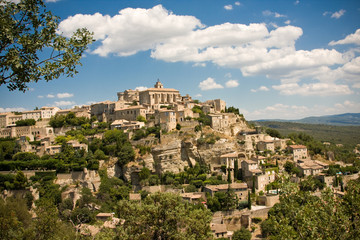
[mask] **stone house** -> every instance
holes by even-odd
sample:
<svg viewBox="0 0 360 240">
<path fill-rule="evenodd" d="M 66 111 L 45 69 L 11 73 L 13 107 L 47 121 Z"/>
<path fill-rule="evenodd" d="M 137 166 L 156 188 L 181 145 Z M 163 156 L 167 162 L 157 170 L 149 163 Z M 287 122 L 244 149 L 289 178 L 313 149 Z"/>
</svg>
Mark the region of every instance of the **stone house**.
<svg viewBox="0 0 360 240">
<path fill-rule="evenodd" d="M 260 196 L 258 197 L 259 205 L 265 205 L 263 206 L 273 207 L 275 204 L 280 202 L 279 199 L 279 195 L 271 194 L 265 194 L 267 195 Z"/>
<path fill-rule="evenodd" d="M 312 160 L 308 160 L 304 159 L 306 160 L 298 160 L 297 167 L 299 168 L 300 172 L 300 176 L 318 175 L 319 174 L 324 170 L 326 170 L 328 166 L 327 164 L 317 161 Z"/>
<path fill-rule="evenodd" d="M 71 112 L 73 112 L 74 113 L 76 117 L 80 117 L 91 118 L 90 107 L 89 105 L 85 105 L 80 107 L 78 106 L 73 107 L 75 108 L 69 109 L 60 110 L 55 114 L 62 115 L 66 115 Z"/>
<path fill-rule="evenodd" d="M 264 141 L 259 141 L 257 144 L 257 149 L 260 151 L 265 151 L 267 150 L 273 152 L 275 151 L 275 145 L 273 140 L 266 140 Z"/>
<path fill-rule="evenodd" d="M 334 176 L 327 176 L 326 174 L 321 173 L 315 177 L 318 178 L 321 182 L 325 184 L 326 187 L 328 187 L 332 188 L 334 183 Z"/>
<path fill-rule="evenodd" d="M 211 223 L 210 227 L 212 232 L 215 239 L 222 238 L 228 238 L 228 233 L 226 225 L 224 224 Z"/>
<path fill-rule="evenodd" d="M 117 107 L 117 106 L 116 102 L 110 101 L 102 101 L 104 102 L 99 102 L 91 105 L 91 112 L 90 110 L 91 116 L 96 116 L 96 118 L 100 121 L 113 121 L 115 116 L 114 117 L 115 110 Z"/>
<path fill-rule="evenodd" d="M 155 113 L 155 124 L 159 124 L 161 128 L 162 129 L 166 131 L 170 131 L 176 128 L 177 123 L 176 118 L 176 114 L 174 110 L 156 110 Z"/>
<path fill-rule="evenodd" d="M 207 200 L 205 193 L 206 192 L 193 192 L 191 193 L 181 193 L 180 195 L 183 199 L 183 200 L 187 201 L 191 203 L 197 203 L 201 200 L 206 202 Z"/>
<path fill-rule="evenodd" d="M 136 121 L 128 121 L 124 119 L 119 119 L 121 120 L 115 120 L 111 125 L 111 130 L 117 129 L 119 130 L 123 130 L 124 132 L 128 131 L 140 129 L 145 126 L 145 124 L 144 122 Z"/>
<path fill-rule="evenodd" d="M 208 192 L 212 197 L 217 192 L 226 192 L 228 189 L 229 188 L 234 191 L 234 192 L 240 201 L 245 201 L 247 200 L 248 190 L 248 185 L 245 183 L 231 183 L 231 184 L 211 185 L 207 185 L 203 187 L 203 191 L 206 192 Z"/>
<path fill-rule="evenodd" d="M 204 104 L 211 105 L 216 113 L 218 113 L 225 112 L 226 104 L 226 102 L 220 99 L 217 99 L 213 100 L 209 100 L 205 102 L 204 103 Z"/>
<path fill-rule="evenodd" d="M 10 112 L 6 112 L 8 113 L 0 113 L 0 128 L 6 128 L 4 127 L 14 126 L 16 125 L 16 121 L 22 120 L 22 114 L 17 114 Z"/>
<path fill-rule="evenodd" d="M 308 158 L 307 147 L 303 145 L 290 145 L 289 148 L 292 151 L 293 155 L 293 159 L 295 162 L 300 159 L 306 159 Z"/>
<path fill-rule="evenodd" d="M 223 132 L 229 130 L 230 125 L 236 123 L 237 119 L 236 115 L 233 113 L 217 113 L 215 114 L 208 114 L 208 116 L 210 120 L 210 125 L 213 130 Z"/>
<path fill-rule="evenodd" d="M 136 90 L 128 89 L 130 90 L 126 90 L 123 92 L 119 92 L 117 93 L 118 99 L 118 101 L 123 101 L 127 102 L 132 103 L 135 101 L 138 102 L 139 100 L 139 92 L 140 91 Z"/>
<path fill-rule="evenodd" d="M 147 110 L 144 106 L 139 106 L 139 105 L 137 106 L 131 106 L 126 108 L 120 109 L 115 110 L 115 118 L 116 120 L 123 119 L 130 121 L 136 121 L 139 116 L 146 118 Z"/>
</svg>

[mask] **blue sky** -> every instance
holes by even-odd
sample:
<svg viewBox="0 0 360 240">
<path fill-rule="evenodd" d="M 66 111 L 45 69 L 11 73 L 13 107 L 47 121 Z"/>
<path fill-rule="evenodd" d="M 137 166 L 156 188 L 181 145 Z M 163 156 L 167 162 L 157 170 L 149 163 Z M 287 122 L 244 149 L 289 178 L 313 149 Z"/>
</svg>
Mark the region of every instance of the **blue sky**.
<svg viewBox="0 0 360 240">
<path fill-rule="evenodd" d="M 178 89 L 182 95 L 188 94 L 201 101 L 220 98 L 226 101 L 227 105 L 238 107 L 248 120 L 261 119 L 296 119 L 309 116 L 316 116 L 360 111 L 360 1 L 356 0 L 339 1 L 285 0 L 280 1 L 258 0 L 238 1 L 202 0 L 195 1 L 191 0 L 105 0 L 101 1 L 87 0 L 51 0 L 46 3 L 48 9 L 61 18 L 59 30 L 63 35 L 68 36 L 78 28 L 85 27 L 94 32 L 97 41 L 91 46 L 82 61 L 83 66 L 78 68 L 79 72 L 74 78 L 62 78 L 48 82 L 31 83 L 29 92 L 9 92 L 5 86 L 0 86 L 0 111 L 29 110 L 44 106 L 58 106 L 63 109 L 106 100 L 117 100 L 116 93 L 128 89 L 152 87 L 158 78 L 166 87 Z"/>
</svg>

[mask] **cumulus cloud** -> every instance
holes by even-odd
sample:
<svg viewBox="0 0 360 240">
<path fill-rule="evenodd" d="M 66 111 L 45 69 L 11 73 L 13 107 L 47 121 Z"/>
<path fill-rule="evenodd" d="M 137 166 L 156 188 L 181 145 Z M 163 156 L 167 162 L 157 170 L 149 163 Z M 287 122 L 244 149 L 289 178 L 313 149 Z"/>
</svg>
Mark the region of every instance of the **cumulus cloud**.
<svg viewBox="0 0 360 240">
<path fill-rule="evenodd" d="M 297 5 L 301 2 L 298 0 L 297 0 L 293 3 L 296 5 Z"/>
<path fill-rule="evenodd" d="M 223 86 L 215 82 L 216 81 L 212 78 L 210 77 L 205 80 L 199 83 L 199 88 L 204 91 L 209 90 L 215 89 L 219 89 L 223 88 Z"/>
<path fill-rule="evenodd" d="M 290 20 L 286 20 L 284 23 L 288 25 L 292 22 Z"/>
<path fill-rule="evenodd" d="M 196 94 L 195 97 L 202 97 L 202 94 Z"/>
<path fill-rule="evenodd" d="M 269 89 L 265 86 L 261 86 L 257 89 L 251 89 L 251 92 L 255 92 L 254 93 L 256 92 L 263 91 L 269 91 Z"/>
<path fill-rule="evenodd" d="M 142 91 L 144 91 L 148 89 L 147 87 L 143 86 L 139 86 L 135 88 L 135 90 Z"/>
<path fill-rule="evenodd" d="M 5 108 L 4 108 L 0 107 L 0 111 L 1 113 L 8 112 L 21 112 L 26 111 L 26 109 L 22 107 Z"/>
<path fill-rule="evenodd" d="M 237 80 L 230 80 L 226 82 L 225 85 L 227 88 L 234 88 L 239 86 L 239 84 Z"/>
<path fill-rule="evenodd" d="M 61 107 L 62 106 L 66 106 L 75 105 L 75 102 L 73 101 L 57 101 L 53 104 L 55 104 L 55 106 Z"/>
<path fill-rule="evenodd" d="M 299 85 L 298 83 L 286 83 L 284 84 L 271 86 L 273 87 L 273 89 L 280 91 L 280 94 L 287 95 L 291 95 L 312 96 L 325 96 L 344 95 L 348 95 L 353 93 L 347 85 L 336 84 L 332 83 L 315 83 Z"/>
<path fill-rule="evenodd" d="M 226 10 L 232 10 L 233 8 L 233 6 L 231 5 L 225 5 L 224 8 Z"/>
<path fill-rule="evenodd" d="M 242 4 L 238 1 L 237 1 L 234 3 L 236 6 L 240 6 Z"/>
<path fill-rule="evenodd" d="M 57 98 L 69 98 L 74 96 L 74 94 L 70 93 L 59 93 L 55 96 L 57 96 Z"/>
<path fill-rule="evenodd" d="M 332 41 L 328 44 L 331 46 L 343 44 L 353 44 L 360 45 L 360 29 L 357 29 L 356 32 L 345 37 L 344 39 L 336 41 Z"/>
<path fill-rule="evenodd" d="M 179 36 L 183 36 L 188 34 L 194 30 L 203 26 L 199 20 L 192 16 L 180 16 L 168 11 L 159 4 L 150 9 L 135 8 L 127 8 L 119 11 L 119 13 L 113 17 L 96 13 L 92 15 L 81 14 L 77 14 L 66 19 L 59 24 L 59 32 L 63 32 L 64 36 L 70 36 L 77 28 L 85 27 L 90 31 L 94 32 L 94 38 L 102 43 L 92 52 L 101 56 L 106 56 L 112 53 L 121 56 L 127 56 L 132 55 L 140 51 L 145 51 L 153 48 L 158 44 L 168 41 L 172 38 Z"/>
<path fill-rule="evenodd" d="M 155 59 L 170 62 L 186 62 L 193 63 L 193 66 L 205 66 L 209 63 L 226 68 L 235 68 L 240 70 L 244 77 L 262 75 L 272 79 L 281 80 L 281 83 L 297 83 L 305 79 L 319 81 L 315 84 L 301 85 L 310 88 L 315 95 L 315 89 L 323 89 L 326 83 L 333 84 L 338 80 L 349 81 L 353 84 L 360 80 L 358 75 L 349 72 L 359 65 L 358 61 L 353 61 L 355 56 L 347 53 L 341 53 L 334 49 L 296 50 L 295 45 L 296 41 L 302 36 L 303 30 L 299 27 L 289 25 L 291 21 L 287 21 L 287 26 L 277 26 L 272 30 L 263 23 L 240 24 L 236 23 L 226 23 L 205 27 L 195 16 L 183 16 L 177 15 L 167 10 L 161 4 L 149 9 L 136 8 L 128 8 L 121 10 L 114 16 L 104 15 L 97 13 L 90 15 L 78 14 L 62 21 L 59 26 L 59 32 L 63 32 L 64 36 L 69 36 L 78 28 L 85 27 L 94 32 L 94 37 L 98 40 L 91 53 L 106 57 L 110 54 L 121 56 L 127 56 L 135 54 L 141 51 L 151 51 L 150 56 Z M 330 45 L 353 43 L 358 44 L 358 39 L 359 31 L 337 42 L 331 42 Z M 282 14 L 266 10 L 262 14 L 276 18 L 287 17 Z M 343 89 L 338 92 L 349 93 L 349 88 L 344 85 L 336 85 Z M 223 86 L 214 82 L 216 87 Z M 284 93 L 289 91 L 280 90 Z"/>
<path fill-rule="evenodd" d="M 331 18 L 335 18 L 338 19 L 344 15 L 346 11 L 347 10 L 342 9 L 336 12 L 331 15 Z"/>
<path fill-rule="evenodd" d="M 49 94 L 45 97 L 50 98 L 55 98 L 55 95 L 51 94 Z"/>
<path fill-rule="evenodd" d="M 41 99 L 45 97 L 41 95 L 38 95 L 40 96 L 36 96 Z"/>
</svg>

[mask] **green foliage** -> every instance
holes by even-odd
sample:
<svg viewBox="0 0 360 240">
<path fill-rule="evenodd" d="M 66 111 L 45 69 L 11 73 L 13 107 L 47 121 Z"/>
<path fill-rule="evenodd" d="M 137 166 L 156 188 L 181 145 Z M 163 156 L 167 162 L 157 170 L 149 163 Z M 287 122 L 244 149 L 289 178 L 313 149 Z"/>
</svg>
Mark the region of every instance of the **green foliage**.
<svg viewBox="0 0 360 240">
<path fill-rule="evenodd" d="M 147 121 L 145 117 L 141 115 L 140 115 L 138 116 L 137 116 L 136 120 L 140 122 L 148 123 L 147 122 Z"/>
<path fill-rule="evenodd" d="M 134 160 L 135 156 L 135 154 L 131 144 L 128 140 L 126 134 L 123 133 L 123 131 L 115 130 L 109 130 L 105 132 L 103 142 L 103 151 L 107 154 L 112 156 L 116 156 L 118 159 L 118 163 L 121 167 L 122 166 Z"/>
<path fill-rule="evenodd" d="M 136 145 L 136 148 L 139 149 L 139 152 L 142 157 L 144 155 L 151 152 L 151 147 L 149 146 L 140 145 Z"/>
<path fill-rule="evenodd" d="M 201 131 L 202 129 L 201 125 L 197 125 L 196 127 L 195 125 L 194 131 L 197 132 Z"/>
<path fill-rule="evenodd" d="M 20 151 L 20 145 L 14 140 L 16 139 L 6 138 L 0 138 L 0 161 L 12 159 L 13 155 L 19 151 Z"/>
<path fill-rule="evenodd" d="M 1 197 L 0 200 L 0 239 L 21 239 L 24 235 L 25 229 L 28 228 L 31 222 L 31 216 L 28 211 L 26 203 L 23 199 L 13 198 L 8 198 L 4 201 Z"/>
<path fill-rule="evenodd" d="M 270 135 L 271 137 L 282 138 L 282 137 L 279 131 L 275 129 L 274 129 L 269 128 L 265 130 L 266 134 Z"/>
<path fill-rule="evenodd" d="M 206 209 L 201 205 L 193 205 L 182 200 L 180 196 L 169 193 L 154 193 L 156 194 L 149 195 L 140 203 L 125 201 L 120 201 L 117 206 L 117 216 L 126 220 L 118 235 L 119 239 L 190 239 L 209 239 L 211 235 L 210 227 L 211 215 L 210 211 Z"/>
<path fill-rule="evenodd" d="M 294 163 L 290 161 L 286 161 L 286 164 L 285 162 L 284 167 L 285 171 L 289 173 L 290 174 L 299 174 L 300 170 L 296 167 Z"/>
<path fill-rule="evenodd" d="M 13 160 L 16 161 L 24 161 L 39 160 L 40 158 L 39 156 L 34 153 L 28 152 L 19 152 L 14 155 L 13 156 Z"/>
<path fill-rule="evenodd" d="M 322 190 L 325 186 L 326 185 L 319 180 L 320 179 L 315 178 L 312 176 L 308 176 L 305 180 L 301 181 L 299 185 L 301 191 L 309 191 L 314 192 L 318 189 Z"/>
<path fill-rule="evenodd" d="M 85 117 L 76 117 L 75 114 L 76 113 L 70 112 L 66 115 L 64 115 L 56 114 L 56 115 L 51 117 L 49 123 L 50 126 L 54 128 L 66 127 L 71 126 L 84 126 L 86 130 L 87 129 L 88 129 L 87 125 L 85 125 L 90 123 L 90 119 Z"/>
<path fill-rule="evenodd" d="M 248 191 L 248 209 L 251 210 L 252 203 L 250 191 Z"/>
<path fill-rule="evenodd" d="M 62 75 L 70 77 L 77 73 L 76 66 L 80 64 L 80 60 L 83 52 L 87 49 L 87 45 L 93 41 L 92 34 L 85 29 L 78 29 L 70 39 L 64 37 L 57 34 L 59 18 L 55 16 L 49 11 L 47 11 L 44 2 L 41 0 L 32 1 L 28 0 L 23 0 L 17 4 L 11 1 L 6 1 L 2 0 L 0 5 L 1 9 L 1 20 L 0 29 L 1 35 L 0 42 L 1 56 L 0 64 L 1 68 L 0 81 L 0 85 L 6 85 L 11 91 L 15 90 L 24 91 L 28 90 L 28 83 L 35 82 L 42 80 L 48 81 L 59 78 Z"/>
<path fill-rule="evenodd" d="M 227 108 L 225 108 L 225 112 L 228 113 L 233 113 L 239 115 L 240 115 L 239 110 L 239 109 L 232 106 L 231 106 Z"/>
<path fill-rule="evenodd" d="M 232 238 L 234 240 L 250 240 L 252 235 L 251 236 L 251 232 L 247 229 L 243 227 L 241 229 L 234 232 Z"/>
<path fill-rule="evenodd" d="M 192 184 L 189 184 L 189 185 L 185 187 L 185 192 L 188 193 L 193 192 L 197 192 L 198 191 L 196 186 Z"/>
<path fill-rule="evenodd" d="M 26 119 L 22 120 L 19 120 L 15 122 L 16 126 L 34 126 L 36 123 L 37 122 L 33 119 Z"/>
<path fill-rule="evenodd" d="M 282 193 L 280 196 L 280 203 L 274 205 L 268 214 L 268 219 L 261 224 L 262 236 L 272 239 L 356 239 L 360 233 L 358 228 L 359 224 L 360 202 L 360 180 L 353 181 L 349 182 L 347 192 L 343 198 L 337 198 L 329 188 L 322 191 L 321 196 L 313 196 L 310 192 L 299 191 L 296 185 L 292 184 L 289 179 L 284 179 L 281 187 Z"/>
<path fill-rule="evenodd" d="M 181 130 L 181 125 L 180 124 L 176 124 L 176 128 L 177 130 Z"/>
</svg>

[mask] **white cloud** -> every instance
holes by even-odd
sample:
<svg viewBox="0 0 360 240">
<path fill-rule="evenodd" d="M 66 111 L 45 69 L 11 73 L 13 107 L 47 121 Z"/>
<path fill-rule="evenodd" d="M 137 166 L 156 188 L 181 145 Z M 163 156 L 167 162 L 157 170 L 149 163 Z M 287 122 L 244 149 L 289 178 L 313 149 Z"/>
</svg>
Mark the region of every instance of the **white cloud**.
<svg viewBox="0 0 360 240">
<path fill-rule="evenodd" d="M 297 5 L 301 2 L 298 0 L 297 0 L 293 3 L 296 5 Z"/>
<path fill-rule="evenodd" d="M 339 85 L 332 83 L 315 83 L 299 85 L 298 83 L 283 83 L 285 84 L 271 86 L 273 87 L 273 89 L 280 91 L 280 94 L 285 95 L 290 95 L 313 96 L 325 96 L 344 95 L 348 95 L 353 93 L 347 85 Z"/>
<path fill-rule="evenodd" d="M 239 86 L 239 84 L 237 80 L 230 80 L 225 83 L 225 84 L 227 88 L 234 88 Z"/>
<path fill-rule="evenodd" d="M 242 4 L 238 1 L 237 1 L 234 3 L 236 6 L 240 6 Z"/>
<path fill-rule="evenodd" d="M 344 15 L 346 11 L 347 10 L 342 9 L 340 10 L 339 11 L 332 14 L 331 17 L 331 18 L 335 18 L 338 19 Z"/>
<path fill-rule="evenodd" d="M 45 97 L 41 95 L 38 95 L 40 96 L 36 96 L 41 99 Z"/>
<path fill-rule="evenodd" d="M 326 15 L 333 14 L 331 12 L 327 11 L 326 10 L 323 14 L 323 16 L 328 16 Z"/>
<path fill-rule="evenodd" d="M 143 86 L 139 86 L 135 88 L 135 90 L 142 91 L 144 91 L 148 89 L 147 87 Z"/>
<path fill-rule="evenodd" d="M 64 106 L 76 105 L 75 104 L 75 102 L 73 101 L 56 101 L 54 104 L 59 107 Z"/>
<path fill-rule="evenodd" d="M 55 95 L 51 94 L 49 94 L 45 97 L 50 98 L 55 98 Z"/>
<path fill-rule="evenodd" d="M 164 8 L 160 4 L 150 9 L 135 8 L 128 8 L 120 10 L 118 14 L 112 17 L 108 15 L 104 15 L 97 13 L 92 15 L 78 14 L 71 16 L 64 20 L 59 25 L 59 32 L 63 32 L 65 36 L 71 36 L 74 31 L 79 28 L 85 27 L 90 31 L 94 32 L 94 38 L 102 43 L 92 52 L 101 56 L 106 56 L 110 54 L 115 54 L 121 56 L 127 56 L 135 54 L 140 51 L 145 51 L 153 48 L 158 44 L 169 41 L 172 38 L 189 34 L 195 29 L 203 26 L 199 20 L 192 16 L 183 16 L 175 15 Z"/>
<path fill-rule="evenodd" d="M 21 112 L 26 111 L 26 109 L 22 107 L 8 108 L 4 108 L 0 107 L 0 111 L 1 113 L 8 112 Z"/>
<path fill-rule="evenodd" d="M 191 66 L 195 67 L 206 67 L 206 63 L 204 63 L 198 62 L 200 63 L 196 63 Z"/>
<path fill-rule="evenodd" d="M 68 93 L 59 93 L 55 96 L 57 96 L 57 98 L 69 98 L 74 96 L 74 94 Z"/>
<path fill-rule="evenodd" d="M 202 94 L 196 94 L 195 97 L 202 97 Z"/>
<path fill-rule="evenodd" d="M 313 90 L 318 87 L 323 89 L 326 84 L 332 84 L 336 81 L 349 81 L 352 85 L 360 80 L 360 76 L 354 73 L 360 61 L 354 61 L 355 54 L 349 52 L 341 53 L 334 49 L 323 49 L 297 50 L 295 46 L 296 41 L 302 36 L 303 30 L 299 27 L 289 25 L 280 27 L 276 26 L 273 30 L 264 23 L 252 23 L 248 25 L 233 23 L 226 23 L 205 27 L 195 16 L 180 16 L 173 13 L 159 5 L 149 9 L 135 8 L 128 8 L 121 10 L 116 16 L 103 15 L 99 13 L 91 15 L 78 14 L 68 18 L 60 23 L 58 30 L 68 36 L 78 28 L 87 27 L 90 31 L 94 31 L 98 44 L 92 45 L 96 48 L 90 53 L 106 56 L 110 54 L 121 56 L 129 56 L 141 51 L 151 51 L 151 58 L 168 62 L 188 62 L 196 66 L 205 66 L 209 63 L 226 68 L 235 68 L 240 70 L 244 77 L 262 75 L 272 79 L 281 80 L 281 84 L 290 83 L 295 83 Z M 343 44 L 352 42 L 358 44 L 359 31 L 354 36 L 350 35 L 344 39 L 330 44 L 330 45 Z M 262 13 L 266 16 L 279 17 L 285 17 L 285 15 L 267 10 Z M 344 85 L 335 85 L 343 89 L 337 92 L 349 93 L 351 91 Z M 304 79 L 316 82 L 308 85 L 299 83 Z M 289 90 L 280 90 L 284 93 Z"/>
<path fill-rule="evenodd" d="M 360 29 L 357 29 L 356 32 L 347 36 L 343 39 L 338 41 L 332 41 L 328 44 L 331 46 L 342 44 L 353 44 L 360 45 Z"/>
<path fill-rule="evenodd" d="M 265 91 L 269 91 L 269 89 L 265 86 L 261 86 L 257 89 L 251 89 L 251 92 Z"/>
<path fill-rule="evenodd" d="M 230 78 L 232 78 L 232 74 L 231 73 L 227 73 L 226 72 L 225 77 Z"/>
<path fill-rule="evenodd" d="M 292 22 L 290 20 L 286 20 L 284 23 L 288 25 Z"/>
<path fill-rule="evenodd" d="M 233 8 L 233 6 L 231 5 L 225 5 L 224 8 L 226 10 L 232 10 Z"/>
<path fill-rule="evenodd" d="M 212 78 L 210 77 L 205 80 L 199 83 L 199 88 L 204 91 L 209 90 L 215 89 L 219 89 L 223 88 L 223 86 L 215 82 L 216 81 Z"/>
<path fill-rule="evenodd" d="M 61 0 L 59 0 L 45 0 L 45 2 L 57 2 Z"/>
<path fill-rule="evenodd" d="M 272 16 L 276 18 L 285 17 L 286 17 L 286 15 L 280 14 L 276 12 L 273 12 L 269 10 L 266 10 L 261 13 L 265 16 Z"/>
</svg>

